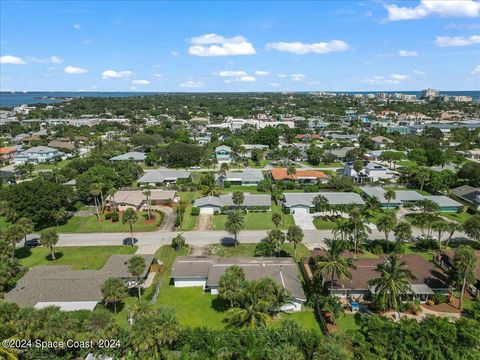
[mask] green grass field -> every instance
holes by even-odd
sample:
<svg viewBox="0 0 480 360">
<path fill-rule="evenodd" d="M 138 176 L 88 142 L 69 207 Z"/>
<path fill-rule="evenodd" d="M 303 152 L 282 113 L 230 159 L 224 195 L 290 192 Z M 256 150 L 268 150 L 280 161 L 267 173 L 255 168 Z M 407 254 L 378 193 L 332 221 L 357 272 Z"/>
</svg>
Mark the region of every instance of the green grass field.
<svg viewBox="0 0 480 360">
<path fill-rule="evenodd" d="M 463 224 L 465 222 L 471 217 L 472 217 L 472 215 L 466 212 L 461 212 L 463 213 L 442 213 L 441 216 L 442 216 L 455 221 Z"/>
<path fill-rule="evenodd" d="M 326 163 L 321 163 L 318 165 L 312 165 L 306 162 L 304 162 L 300 163 L 308 167 L 315 168 L 343 168 L 344 166 L 344 164 L 340 162 Z"/>
<path fill-rule="evenodd" d="M 85 217 L 73 216 L 66 223 L 56 227 L 57 233 L 85 233 L 108 232 L 129 232 L 130 230 L 128 224 L 122 224 L 121 217 L 118 222 L 113 222 L 110 220 L 105 220 L 103 215 L 100 216 L 100 222 L 95 215 Z M 154 231 L 158 229 L 156 222 L 145 222 L 144 216 L 146 212 L 139 212 L 139 219 L 133 226 L 134 233 L 137 232 L 143 232 Z"/>
<path fill-rule="evenodd" d="M 85 269 L 94 270 L 102 268 L 112 254 L 134 254 L 137 248 L 130 246 L 89 246 L 87 247 L 55 247 L 54 249 L 57 259 L 54 261 L 50 259 L 50 249 L 43 247 L 38 247 L 29 249 L 23 248 L 16 249 L 15 256 L 21 260 L 21 264 L 30 268 L 41 265 L 72 265 L 74 269 L 79 270 Z"/>
<path fill-rule="evenodd" d="M 336 320 L 339 327 L 340 332 L 344 333 L 345 332 L 349 330 L 357 330 L 359 326 L 355 323 L 354 314 L 349 313 L 345 313 L 347 314 L 341 315 Z"/>
<path fill-rule="evenodd" d="M 333 221 L 324 220 L 324 219 L 318 217 L 313 220 L 313 222 L 314 224 L 317 229 L 322 230 L 333 229 L 335 226 L 335 222 Z"/>
<path fill-rule="evenodd" d="M 209 254 L 224 257 L 253 257 L 257 244 L 253 243 L 249 243 L 245 244 L 240 244 L 236 246 L 228 246 L 217 244 L 209 246 Z M 309 250 L 302 244 L 297 245 L 297 259 L 300 259 L 302 257 L 306 257 L 310 255 Z M 294 253 L 293 245 L 288 243 L 284 243 L 281 247 L 282 250 L 288 254 L 293 257 Z"/>
</svg>

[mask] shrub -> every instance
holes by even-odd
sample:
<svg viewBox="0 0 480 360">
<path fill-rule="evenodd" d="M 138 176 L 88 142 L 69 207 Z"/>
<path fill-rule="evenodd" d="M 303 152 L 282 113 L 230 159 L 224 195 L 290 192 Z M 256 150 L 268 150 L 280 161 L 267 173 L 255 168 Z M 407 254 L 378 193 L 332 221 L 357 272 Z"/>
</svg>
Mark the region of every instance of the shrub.
<svg viewBox="0 0 480 360">
<path fill-rule="evenodd" d="M 439 304 L 446 303 L 447 299 L 446 295 L 441 293 L 435 293 L 432 297 L 432 299 L 435 304 Z"/>
<path fill-rule="evenodd" d="M 114 222 L 118 222 L 119 220 L 119 214 L 117 213 L 112 213 L 111 216 L 111 221 Z"/>
<path fill-rule="evenodd" d="M 373 254 L 378 255 L 383 253 L 383 247 L 379 244 L 376 245 L 370 250 Z"/>
<path fill-rule="evenodd" d="M 434 301 L 430 299 L 428 300 L 427 300 L 426 304 L 429 306 L 433 306 L 434 305 Z"/>
<path fill-rule="evenodd" d="M 254 256 L 263 257 L 269 257 L 273 256 L 275 252 L 275 248 L 273 244 L 269 242 L 264 241 L 256 245 L 254 252 Z"/>
<path fill-rule="evenodd" d="M 174 227 L 175 225 L 175 227 L 179 227 L 180 225 L 181 220 L 180 222 L 181 217 L 179 216 L 178 215 L 175 219 Z"/>
<path fill-rule="evenodd" d="M 164 220 L 165 216 L 165 214 L 161 211 L 157 211 L 158 215 L 157 221 L 156 225 L 159 226 L 161 226 Z"/>
<path fill-rule="evenodd" d="M 288 208 L 284 208 L 283 210 L 284 214 L 290 214 L 290 209 Z"/>
<path fill-rule="evenodd" d="M 214 213 L 214 215 L 219 215 L 219 211 L 217 210 L 215 210 Z"/>
<path fill-rule="evenodd" d="M 110 220 L 112 217 L 112 213 L 105 213 L 104 217 L 105 219 L 106 220 Z"/>
<path fill-rule="evenodd" d="M 438 250 L 438 244 L 436 240 L 432 238 L 425 238 L 427 239 L 422 239 L 417 242 L 416 245 L 417 248 L 423 250 Z"/>
<path fill-rule="evenodd" d="M 231 183 L 229 181 L 225 181 L 223 184 L 223 187 L 226 188 L 230 188 L 231 187 Z"/>
<path fill-rule="evenodd" d="M 192 207 L 191 211 L 191 215 L 194 216 L 198 216 L 200 213 L 200 208 L 196 207 Z"/>
</svg>

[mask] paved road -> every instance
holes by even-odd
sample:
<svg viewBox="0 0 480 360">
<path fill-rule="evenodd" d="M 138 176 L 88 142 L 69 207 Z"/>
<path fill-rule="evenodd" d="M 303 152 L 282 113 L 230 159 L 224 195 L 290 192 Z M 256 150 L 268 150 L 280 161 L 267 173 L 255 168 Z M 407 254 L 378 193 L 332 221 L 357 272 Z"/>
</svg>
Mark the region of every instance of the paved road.
<svg viewBox="0 0 480 360">
<path fill-rule="evenodd" d="M 59 239 L 58 246 L 88 246 L 111 245 L 122 245 L 124 240 L 130 238 L 130 233 L 78 233 L 76 234 L 60 234 Z M 194 245 L 205 245 L 233 241 L 232 237 L 224 231 L 213 231 L 191 231 L 182 233 L 185 238 L 187 243 Z M 153 245 L 160 246 L 166 244 L 170 244 L 172 239 L 179 232 L 156 232 L 134 233 L 134 237 L 138 240 L 138 245 L 142 245 L 149 246 Z M 331 230 L 305 230 L 303 242 L 315 246 L 321 246 L 325 244 L 325 240 L 332 237 Z M 267 231 L 261 230 L 255 231 L 244 231 L 239 234 L 239 243 L 257 243 L 266 237 Z M 372 239 L 381 239 L 385 236 L 377 230 L 373 230 L 369 237 Z M 417 236 L 421 234 L 420 229 L 413 229 L 413 236 Z M 454 237 L 463 237 L 466 235 L 460 232 L 454 235 Z M 33 233 L 29 238 L 36 237 Z"/>
</svg>

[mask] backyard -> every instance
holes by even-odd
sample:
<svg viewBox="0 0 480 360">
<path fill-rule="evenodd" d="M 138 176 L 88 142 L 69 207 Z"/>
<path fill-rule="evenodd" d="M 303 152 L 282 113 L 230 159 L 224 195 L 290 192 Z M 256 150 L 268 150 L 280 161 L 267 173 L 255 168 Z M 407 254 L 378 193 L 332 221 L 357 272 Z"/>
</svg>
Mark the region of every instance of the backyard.
<svg viewBox="0 0 480 360">
<path fill-rule="evenodd" d="M 50 249 L 45 247 L 25 248 L 19 248 L 15 251 L 15 255 L 21 262 L 25 266 L 29 268 L 42 265 L 72 265 L 75 270 L 81 270 L 85 269 L 92 270 L 97 270 L 103 267 L 112 254 L 133 254 L 138 249 L 134 246 L 84 246 L 80 247 L 54 247 L 56 259 L 54 262 L 50 257 Z"/>
</svg>

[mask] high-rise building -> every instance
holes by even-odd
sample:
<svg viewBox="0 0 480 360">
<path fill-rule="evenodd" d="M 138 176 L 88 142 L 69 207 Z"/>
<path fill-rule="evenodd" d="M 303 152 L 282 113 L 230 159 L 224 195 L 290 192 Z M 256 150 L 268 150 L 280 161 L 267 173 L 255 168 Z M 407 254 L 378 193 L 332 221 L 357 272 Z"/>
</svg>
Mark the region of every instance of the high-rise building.
<svg viewBox="0 0 480 360">
<path fill-rule="evenodd" d="M 421 98 L 424 99 L 431 100 L 439 97 L 440 95 L 440 91 L 436 89 L 427 88 L 429 89 L 422 90 L 422 93 Z"/>
</svg>

